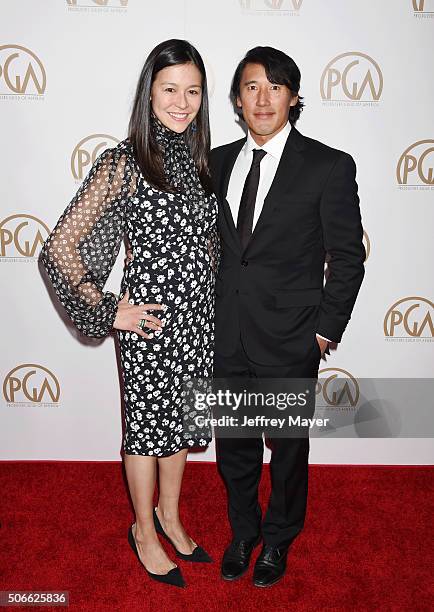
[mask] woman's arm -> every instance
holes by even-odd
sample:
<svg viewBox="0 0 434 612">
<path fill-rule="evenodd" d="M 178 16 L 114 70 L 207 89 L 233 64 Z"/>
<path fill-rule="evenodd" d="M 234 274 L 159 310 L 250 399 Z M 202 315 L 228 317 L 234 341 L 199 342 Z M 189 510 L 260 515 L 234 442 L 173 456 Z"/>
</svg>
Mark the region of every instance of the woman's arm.
<svg viewBox="0 0 434 612">
<path fill-rule="evenodd" d="M 99 156 L 76 194 L 61 216 L 53 230 L 44 243 L 40 256 L 42 262 L 57 295 L 72 321 L 83 334 L 94 337 L 104 337 L 111 331 L 117 310 L 118 296 L 110 292 L 103 292 L 103 288 L 116 260 L 124 232 L 126 207 L 128 199 L 134 194 L 136 183 L 136 175 L 128 154 L 119 146 L 113 149 L 108 149 Z"/>
<path fill-rule="evenodd" d="M 212 264 L 212 268 L 215 275 L 217 274 L 219 268 L 220 262 L 220 241 L 219 237 L 217 224 L 212 226 L 212 227 L 208 235 L 208 250 L 211 258 Z"/>
</svg>

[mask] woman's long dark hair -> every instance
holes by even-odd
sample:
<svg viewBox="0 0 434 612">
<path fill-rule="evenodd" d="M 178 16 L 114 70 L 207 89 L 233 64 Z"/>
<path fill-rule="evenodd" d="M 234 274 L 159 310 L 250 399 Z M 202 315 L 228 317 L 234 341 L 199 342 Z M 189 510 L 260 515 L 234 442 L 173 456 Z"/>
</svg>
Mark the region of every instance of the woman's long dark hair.
<svg viewBox="0 0 434 612">
<path fill-rule="evenodd" d="M 207 193 L 212 191 L 208 161 L 210 148 L 209 109 L 206 73 L 203 61 L 197 50 L 187 40 L 171 39 L 161 43 L 154 48 L 147 58 L 141 72 L 137 87 L 131 116 L 129 124 L 128 137 L 133 146 L 137 162 L 146 180 L 155 187 L 164 191 L 174 192 L 174 188 L 167 184 L 164 172 L 162 155 L 151 128 L 151 89 L 157 73 L 165 67 L 189 63 L 194 64 L 201 73 L 202 81 L 202 97 L 200 109 L 195 119 L 195 130 L 189 125 L 184 134 L 184 138 L 189 147 L 197 168 L 201 183 Z"/>
</svg>

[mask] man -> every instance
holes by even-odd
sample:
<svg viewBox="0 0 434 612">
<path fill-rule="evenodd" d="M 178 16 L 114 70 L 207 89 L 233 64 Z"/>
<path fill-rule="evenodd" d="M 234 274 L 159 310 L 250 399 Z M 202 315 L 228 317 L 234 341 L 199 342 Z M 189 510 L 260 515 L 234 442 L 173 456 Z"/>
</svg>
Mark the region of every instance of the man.
<svg viewBox="0 0 434 612">
<path fill-rule="evenodd" d="M 211 169 L 220 207 L 221 261 L 216 284 L 216 346 L 214 374 L 216 378 L 246 377 L 273 378 L 317 377 L 321 357 L 331 342 L 339 343 L 349 319 L 364 275 L 365 254 L 354 163 L 351 156 L 302 135 L 295 127 L 303 105 L 299 96 L 300 72 L 293 60 L 281 51 L 268 47 L 256 47 L 248 52 L 237 68 L 232 83 L 232 97 L 248 128 L 248 137 L 214 149 L 211 154 Z M 268 507 L 262 521 L 258 492 L 263 460 L 263 437 L 241 439 L 217 438 L 217 460 L 228 494 L 228 509 L 233 538 L 223 557 L 221 572 L 224 579 L 235 580 L 247 572 L 252 551 L 262 538 L 263 546 L 254 568 L 253 581 L 256 586 L 266 587 L 274 584 L 284 575 L 288 548 L 304 525 L 307 498 L 309 438 L 273 438 L 270 466 L 272 489 Z M 329 257 L 329 276 L 324 287 L 324 268 L 326 252 Z"/>
</svg>

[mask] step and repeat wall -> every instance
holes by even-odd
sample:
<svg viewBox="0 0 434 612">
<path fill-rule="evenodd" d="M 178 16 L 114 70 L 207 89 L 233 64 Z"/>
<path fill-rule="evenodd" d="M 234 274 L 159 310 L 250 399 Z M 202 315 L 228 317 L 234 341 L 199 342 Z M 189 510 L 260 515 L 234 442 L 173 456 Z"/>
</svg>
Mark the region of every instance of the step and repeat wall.
<svg viewBox="0 0 434 612">
<path fill-rule="evenodd" d="M 212 139 L 214 147 L 243 136 L 228 98 L 234 67 L 250 47 L 269 44 L 290 54 L 301 69 L 305 108 L 297 127 L 304 134 L 350 153 L 356 162 L 367 258 L 365 279 L 350 322 L 340 345 L 321 366 L 321 377 L 345 379 L 350 400 L 345 410 L 359 410 L 351 390 L 360 378 L 432 378 L 434 373 L 433 316 L 434 139 L 432 58 L 434 51 L 434 0 L 326 0 L 195 0 L 156 2 L 141 0 L 0 0 L 0 115 L 2 142 L 0 217 L 0 266 L 2 285 L 0 460 L 120 460 L 122 430 L 121 397 L 117 347 L 112 335 L 102 341 L 81 337 L 62 310 L 38 262 L 41 245 L 101 151 L 124 139 L 137 79 L 146 56 L 157 43 L 168 38 L 186 38 L 196 46 L 205 60 L 209 80 Z M 312 439 L 311 463 L 433 463 L 434 449 L 430 438 L 354 437 Z M 118 293 L 124 254 L 123 248 L 105 288 Z M 190 454 L 190 460 L 215 461 L 213 445 L 205 452 Z"/>
</svg>

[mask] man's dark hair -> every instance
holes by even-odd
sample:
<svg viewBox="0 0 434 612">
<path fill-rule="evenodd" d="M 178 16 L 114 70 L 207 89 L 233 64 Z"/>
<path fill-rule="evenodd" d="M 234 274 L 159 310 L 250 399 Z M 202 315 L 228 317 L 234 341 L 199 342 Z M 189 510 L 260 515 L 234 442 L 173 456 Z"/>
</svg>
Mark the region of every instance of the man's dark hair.
<svg viewBox="0 0 434 612">
<path fill-rule="evenodd" d="M 301 74 L 299 69 L 293 59 L 280 50 L 270 47 L 257 46 L 247 52 L 245 56 L 238 65 L 233 78 L 231 88 L 231 99 L 235 106 L 237 98 L 240 94 L 240 86 L 242 74 L 244 69 L 247 64 L 259 64 L 263 66 L 265 70 L 267 78 L 271 83 L 283 85 L 287 86 L 293 96 L 298 95 L 300 84 Z M 300 95 L 297 104 L 290 107 L 288 119 L 291 125 L 295 125 L 304 106 L 303 99 Z"/>
</svg>

